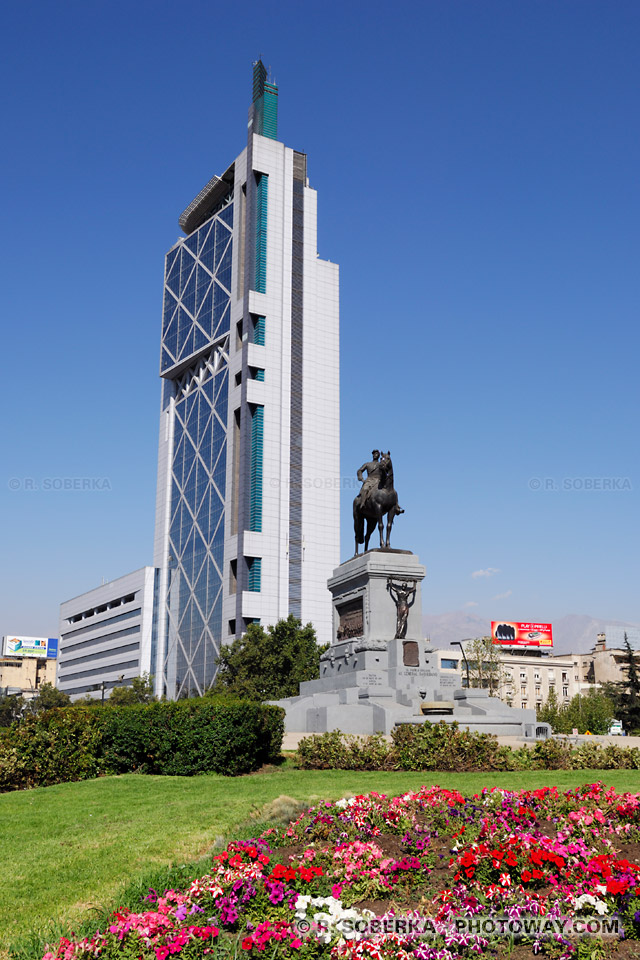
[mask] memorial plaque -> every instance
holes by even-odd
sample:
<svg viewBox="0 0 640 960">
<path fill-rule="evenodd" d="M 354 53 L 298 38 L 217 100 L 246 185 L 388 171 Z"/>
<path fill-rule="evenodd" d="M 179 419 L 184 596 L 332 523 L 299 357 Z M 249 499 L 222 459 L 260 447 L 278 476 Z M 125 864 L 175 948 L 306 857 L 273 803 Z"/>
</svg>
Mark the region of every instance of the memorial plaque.
<svg viewBox="0 0 640 960">
<path fill-rule="evenodd" d="M 375 673 L 363 673 L 358 678 L 358 684 L 365 687 L 378 686 L 382 686 L 382 679 L 380 675 Z"/>
<path fill-rule="evenodd" d="M 403 641 L 403 662 L 404 666 L 413 667 L 419 667 L 419 649 L 417 641 Z"/>
<path fill-rule="evenodd" d="M 339 623 L 337 631 L 337 639 L 340 641 L 363 636 L 364 632 L 363 609 L 363 599 L 360 597 L 336 608 L 339 616 Z"/>
</svg>

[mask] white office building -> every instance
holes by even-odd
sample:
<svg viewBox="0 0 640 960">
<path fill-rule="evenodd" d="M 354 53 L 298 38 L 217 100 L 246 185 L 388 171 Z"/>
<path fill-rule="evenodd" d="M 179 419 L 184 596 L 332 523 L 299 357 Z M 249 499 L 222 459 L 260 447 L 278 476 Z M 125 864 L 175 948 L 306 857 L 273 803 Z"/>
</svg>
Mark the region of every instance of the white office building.
<svg viewBox="0 0 640 960">
<path fill-rule="evenodd" d="M 214 679 L 219 647 L 245 632 L 248 623 L 272 624 L 291 613 L 315 626 L 319 642 L 330 641 L 331 599 L 325 582 L 339 562 L 339 365 L 338 266 L 317 257 L 316 192 L 308 185 L 306 156 L 276 140 L 278 92 L 260 61 L 254 65 L 247 146 L 220 175 L 212 178 L 179 218 L 184 235 L 166 255 L 161 356 L 162 390 L 154 566 L 160 570 L 156 647 L 156 692 L 172 698 L 205 692 Z"/>
<path fill-rule="evenodd" d="M 95 699 L 107 696 L 114 686 L 127 686 L 134 677 L 155 673 L 152 638 L 154 634 L 154 590 L 159 574 L 153 567 L 144 567 L 136 571 L 102 585 L 74 599 L 62 603 L 60 610 L 60 641 L 58 659 L 57 687 L 70 695 L 72 700 L 89 695 Z"/>
</svg>

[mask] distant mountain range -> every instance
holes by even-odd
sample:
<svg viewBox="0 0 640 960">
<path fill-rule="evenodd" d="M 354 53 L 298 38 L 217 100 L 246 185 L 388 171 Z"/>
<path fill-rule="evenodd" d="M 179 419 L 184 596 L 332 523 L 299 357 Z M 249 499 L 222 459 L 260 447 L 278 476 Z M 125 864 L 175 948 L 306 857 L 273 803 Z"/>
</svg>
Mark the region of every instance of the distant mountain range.
<svg viewBox="0 0 640 960">
<path fill-rule="evenodd" d="M 640 631 L 640 624 L 600 620 L 585 614 L 572 614 L 553 621 L 553 629 L 554 653 L 560 654 L 573 653 L 586 653 L 592 650 L 599 632 L 607 632 L 607 627 L 615 627 L 615 645 L 611 630 L 608 637 L 610 645 L 620 646 L 620 639 L 624 630 L 630 633 L 630 640 L 635 647 L 631 635 L 637 637 Z M 447 648 L 453 640 L 457 641 L 489 634 L 490 624 L 485 618 L 463 611 L 454 611 L 448 613 L 423 616 L 424 637 L 430 638 L 434 649 Z"/>
</svg>

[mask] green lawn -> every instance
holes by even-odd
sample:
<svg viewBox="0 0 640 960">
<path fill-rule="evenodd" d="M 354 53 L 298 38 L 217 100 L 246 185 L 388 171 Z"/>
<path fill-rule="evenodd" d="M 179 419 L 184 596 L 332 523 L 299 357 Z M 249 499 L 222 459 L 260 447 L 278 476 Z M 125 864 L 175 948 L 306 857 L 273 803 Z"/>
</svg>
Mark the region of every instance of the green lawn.
<svg viewBox="0 0 640 960">
<path fill-rule="evenodd" d="M 114 904 L 126 884 L 144 877 L 166 865 L 195 860 L 207 853 L 220 838 L 232 836 L 241 824 L 247 836 L 247 820 L 280 795 L 285 795 L 307 804 L 323 798 L 336 799 L 348 793 L 364 793 L 373 790 L 392 795 L 427 784 L 439 784 L 468 794 L 494 784 L 516 790 L 554 784 L 562 789 L 601 779 L 621 792 L 637 790 L 637 771 L 566 771 L 489 774 L 361 773 L 346 771 L 297 771 L 289 765 L 266 772 L 237 778 L 210 775 L 191 778 L 127 775 L 0 795 L 0 953 L 25 934 L 43 932 L 53 921 L 77 921 L 89 912 Z"/>
</svg>

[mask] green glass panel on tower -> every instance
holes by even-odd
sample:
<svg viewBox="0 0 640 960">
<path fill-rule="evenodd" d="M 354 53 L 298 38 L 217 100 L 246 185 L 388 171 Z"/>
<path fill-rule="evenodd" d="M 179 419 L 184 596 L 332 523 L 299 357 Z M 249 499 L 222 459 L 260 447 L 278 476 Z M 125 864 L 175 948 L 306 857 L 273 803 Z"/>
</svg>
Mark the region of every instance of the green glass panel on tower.
<svg viewBox="0 0 640 960">
<path fill-rule="evenodd" d="M 275 84 L 267 80 L 267 70 L 259 59 L 253 66 L 253 101 L 255 109 L 255 120 L 254 131 L 260 135 L 273 139 L 277 139 L 278 100 L 278 89 Z"/>
</svg>

